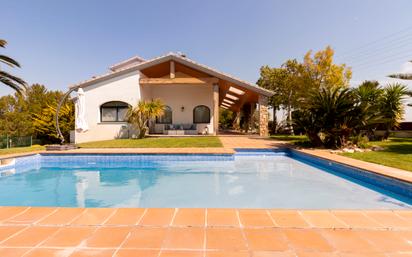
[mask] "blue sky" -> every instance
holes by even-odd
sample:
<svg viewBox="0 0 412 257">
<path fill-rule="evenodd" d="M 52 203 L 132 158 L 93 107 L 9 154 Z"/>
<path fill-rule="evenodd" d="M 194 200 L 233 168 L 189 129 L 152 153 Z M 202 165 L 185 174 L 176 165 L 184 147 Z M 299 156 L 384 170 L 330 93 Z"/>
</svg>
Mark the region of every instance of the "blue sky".
<svg viewBox="0 0 412 257">
<path fill-rule="evenodd" d="M 262 0 L 258 1 L 225 0 L 193 1 L 101 1 L 94 0 L 82 1 L 64 1 L 28 0 L 16 1 L 2 0 L 0 21 L 1 27 L 0 37 L 8 40 L 9 46 L 2 52 L 17 59 L 22 65 L 22 69 L 14 72 L 30 83 L 41 83 L 52 89 L 66 89 L 69 85 L 105 72 L 108 66 L 134 55 L 150 58 L 172 51 L 180 51 L 186 53 L 188 57 L 251 82 L 258 80 L 260 65 L 278 66 L 289 58 L 301 58 L 309 49 L 318 50 L 330 45 L 336 50 L 336 62 L 344 62 L 353 67 L 353 83 L 367 79 L 386 80 L 385 75 L 392 72 L 412 69 L 404 63 L 412 58 L 412 0 L 355 0 L 335 1 L 331 0 L 291 1 Z M 0 86 L 0 95 L 11 92 Z"/>
</svg>

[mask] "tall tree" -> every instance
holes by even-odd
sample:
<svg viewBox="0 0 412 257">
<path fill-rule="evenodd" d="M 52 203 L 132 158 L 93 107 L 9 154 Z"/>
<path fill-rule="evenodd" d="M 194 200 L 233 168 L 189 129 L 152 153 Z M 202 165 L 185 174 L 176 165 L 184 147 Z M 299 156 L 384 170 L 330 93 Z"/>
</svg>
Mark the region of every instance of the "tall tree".
<svg viewBox="0 0 412 257">
<path fill-rule="evenodd" d="M 37 134 L 37 136 L 42 138 L 46 142 L 50 142 L 55 143 L 60 142 L 59 136 L 56 131 L 55 117 L 56 113 L 56 104 L 48 105 L 42 109 L 40 113 L 33 113 L 33 126 L 34 130 Z M 74 129 L 75 116 L 74 111 L 74 105 L 72 101 L 68 101 L 60 108 L 59 119 L 59 126 L 62 133 L 67 143 L 70 141 L 70 131 Z"/>
<path fill-rule="evenodd" d="M 26 88 L 26 82 L 20 78 L 9 73 L 0 68 L 0 83 L 4 84 L 18 92 L 20 94 L 24 93 L 24 92 Z M 12 58 L 5 55 L 0 55 L 0 63 L 6 64 L 8 66 L 12 68 L 19 67 L 20 67 L 20 65 L 17 61 Z M 7 40 L 0 39 L 0 46 L 1 48 L 5 48 L 7 44 Z"/>
<path fill-rule="evenodd" d="M 44 143 L 55 142 L 54 138 L 49 136 L 45 131 L 38 129 L 33 125 L 34 121 L 33 120 L 40 115 L 47 116 L 45 109 L 49 109 L 50 106 L 56 106 L 58 101 L 64 93 L 60 91 L 47 90 L 45 86 L 37 84 L 35 84 L 27 88 L 24 97 L 17 93 L 13 96 L 11 95 L 0 97 L 0 136 L 26 136 L 30 135 Z M 67 127 L 74 127 L 74 123 L 68 119 Z M 54 128 L 54 122 L 52 122 L 50 128 L 54 130 L 53 134 L 57 134 Z M 65 136 L 69 136 L 67 132 Z"/>
<path fill-rule="evenodd" d="M 317 52 L 312 56 L 312 51 L 308 51 L 304 57 L 303 63 L 304 71 L 303 75 L 306 86 L 317 88 L 327 88 L 344 87 L 348 87 L 352 74 L 351 68 L 348 67 L 344 64 L 334 64 L 333 59 L 334 54 L 334 50 L 328 45 L 325 49 Z"/>
<path fill-rule="evenodd" d="M 260 86 L 271 90 L 275 93 L 270 102 L 271 106 L 276 110 L 283 107 L 287 112 L 287 118 L 288 130 L 293 134 L 293 128 L 292 111 L 299 108 L 302 103 L 302 99 L 305 99 L 310 92 L 317 92 L 323 88 L 344 88 L 348 87 L 351 76 L 351 69 L 344 64 L 338 65 L 333 62 L 334 51 L 329 46 L 324 50 L 317 52 L 312 56 L 312 51 L 308 51 L 304 58 L 303 62 L 300 62 L 295 59 L 286 61 L 280 68 L 274 68 L 267 66 L 263 66 L 260 71 L 260 77 L 257 83 Z"/>
<path fill-rule="evenodd" d="M 33 130 L 32 127 L 31 116 L 27 109 L 27 105 L 23 97 L 16 93 L 16 96 L 8 95 L 0 98 L 0 136 L 23 136 L 32 135 Z"/>
<path fill-rule="evenodd" d="M 260 86 L 272 90 L 275 94 L 271 97 L 270 102 L 271 106 L 276 110 L 283 108 L 287 110 L 287 123 L 289 132 L 293 135 L 292 116 L 292 111 L 300 101 L 298 101 L 304 92 L 301 73 L 302 73 L 302 66 L 296 59 L 287 61 L 279 68 L 272 68 L 268 66 L 263 66 L 260 71 L 260 77 L 257 83 Z"/>
</svg>

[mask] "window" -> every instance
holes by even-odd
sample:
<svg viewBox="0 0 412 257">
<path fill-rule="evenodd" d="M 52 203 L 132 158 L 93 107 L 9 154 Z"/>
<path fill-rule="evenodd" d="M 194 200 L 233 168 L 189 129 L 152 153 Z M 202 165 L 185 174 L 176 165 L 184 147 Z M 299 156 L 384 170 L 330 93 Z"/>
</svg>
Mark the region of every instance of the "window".
<svg viewBox="0 0 412 257">
<path fill-rule="evenodd" d="M 101 122 L 124 122 L 129 105 L 126 103 L 118 101 L 114 101 L 112 102 L 108 102 L 102 105 L 101 106 Z"/>
<path fill-rule="evenodd" d="M 196 106 L 193 110 L 193 122 L 196 123 L 210 123 L 210 111 L 209 107 L 202 105 L 198 106 Z"/>
<path fill-rule="evenodd" d="M 166 106 L 164 110 L 164 114 L 160 117 L 156 118 L 156 123 L 161 124 L 172 124 L 172 109 L 168 106 Z"/>
</svg>

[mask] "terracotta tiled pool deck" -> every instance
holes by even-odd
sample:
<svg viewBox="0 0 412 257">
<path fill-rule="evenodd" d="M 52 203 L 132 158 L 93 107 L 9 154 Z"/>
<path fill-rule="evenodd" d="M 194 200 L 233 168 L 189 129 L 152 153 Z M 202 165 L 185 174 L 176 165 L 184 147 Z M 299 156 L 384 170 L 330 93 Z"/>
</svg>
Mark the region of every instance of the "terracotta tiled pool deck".
<svg viewBox="0 0 412 257">
<path fill-rule="evenodd" d="M 380 210 L 337 210 L 217 209 L 185 209 L 95 208 L 54 208 L 32 207 L 0 207 L 0 257 L 17 256 L 31 257 L 36 256 L 44 257 L 53 256 L 63 257 L 96 256 L 145 256 L 222 257 L 323 256 L 353 257 L 362 256 L 380 256 L 391 257 L 412 256 L 412 211 Z M 107 149 L 82 149 L 69 152 L 80 153 L 106 153 L 110 152 L 123 153 L 233 153 L 233 148 L 269 148 L 282 146 L 283 143 L 259 138 L 229 136 L 221 138 L 224 148 L 193 148 Z M 412 181 L 411 173 L 378 165 L 358 161 L 344 157 L 330 154 L 324 151 L 309 151 L 310 154 L 367 169 L 390 176 Z"/>
<path fill-rule="evenodd" d="M 348 211 L 342 210 L 328 211 L 292 210 L 208 209 L 164 209 L 70 208 L 0 207 L 0 256 L 148 256 L 208 256 L 212 257 L 223 256 L 233 257 L 262 256 L 412 256 L 412 211 Z"/>
</svg>

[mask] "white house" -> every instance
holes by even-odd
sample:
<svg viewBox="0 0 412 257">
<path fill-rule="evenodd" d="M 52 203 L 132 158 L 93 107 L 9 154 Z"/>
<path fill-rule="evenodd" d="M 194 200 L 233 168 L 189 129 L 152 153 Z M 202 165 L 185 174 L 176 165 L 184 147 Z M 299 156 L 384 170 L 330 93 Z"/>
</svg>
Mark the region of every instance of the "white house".
<svg viewBox="0 0 412 257">
<path fill-rule="evenodd" d="M 249 106 L 249 115 L 253 114 L 257 105 L 260 119 L 259 134 L 265 137 L 268 133 L 267 124 L 267 100 L 273 93 L 257 86 L 198 63 L 181 54 L 171 53 L 149 60 L 145 60 L 137 56 L 111 66 L 109 72 L 103 75 L 95 77 L 69 87 L 74 90 L 83 89 L 85 101 L 85 120 L 89 129 L 85 132 L 75 131 L 74 138 L 74 143 L 132 137 L 132 131 L 125 120 L 125 114 L 129 106 L 134 106 L 139 100 L 160 98 L 167 105 L 164 116 L 150 123 L 149 133 L 154 134 L 180 135 L 185 134 L 210 134 L 214 135 L 218 134 L 219 112 L 219 107 L 229 109 L 237 113 L 239 118 L 242 107 Z"/>
</svg>

